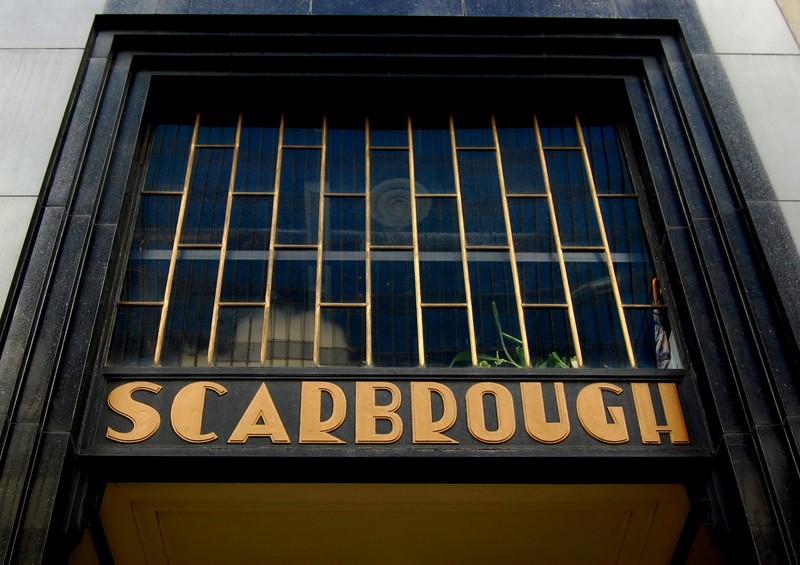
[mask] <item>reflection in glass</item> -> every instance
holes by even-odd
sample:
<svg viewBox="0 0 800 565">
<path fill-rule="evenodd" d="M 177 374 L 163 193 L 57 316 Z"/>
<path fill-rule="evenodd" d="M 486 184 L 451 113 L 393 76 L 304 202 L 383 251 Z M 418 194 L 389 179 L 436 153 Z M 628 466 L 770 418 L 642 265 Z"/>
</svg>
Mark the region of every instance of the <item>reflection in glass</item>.
<svg viewBox="0 0 800 565">
<path fill-rule="evenodd" d="M 373 113 L 343 112 L 325 115 L 315 110 L 277 114 L 243 112 L 238 136 L 236 111 L 200 113 L 194 159 L 189 163 L 194 127 L 179 120 L 155 126 L 107 363 L 111 365 L 150 366 L 156 357 L 163 366 L 202 366 L 208 363 L 207 347 L 213 346 L 212 363 L 218 366 L 347 366 L 408 367 L 429 366 L 471 365 L 473 350 L 484 360 L 507 358 L 536 368 L 553 354 L 566 361 L 581 358 L 587 367 L 656 367 L 655 330 L 668 327 L 665 309 L 653 310 L 652 286 L 655 275 L 631 175 L 616 126 L 605 123 L 582 124 L 583 146 L 574 113 L 506 111 L 497 116 L 496 140 L 490 112 L 475 107 L 452 118 L 448 112 L 407 113 L 403 110 Z"/>
</svg>

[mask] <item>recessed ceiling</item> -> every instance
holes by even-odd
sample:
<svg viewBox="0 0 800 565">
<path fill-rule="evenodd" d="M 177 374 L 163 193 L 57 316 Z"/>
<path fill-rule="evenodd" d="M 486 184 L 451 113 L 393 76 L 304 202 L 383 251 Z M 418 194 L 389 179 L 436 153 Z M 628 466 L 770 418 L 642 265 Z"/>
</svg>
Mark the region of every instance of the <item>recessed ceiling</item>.
<svg viewBox="0 0 800 565">
<path fill-rule="evenodd" d="M 101 508 L 102 523 L 116 565 L 188 565 L 245 563 L 272 564 L 424 564 L 625 563 L 669 563 L 690 508 L 682 485 L 584 485 L 322 484 L 109 484 Z"/>
</svg>

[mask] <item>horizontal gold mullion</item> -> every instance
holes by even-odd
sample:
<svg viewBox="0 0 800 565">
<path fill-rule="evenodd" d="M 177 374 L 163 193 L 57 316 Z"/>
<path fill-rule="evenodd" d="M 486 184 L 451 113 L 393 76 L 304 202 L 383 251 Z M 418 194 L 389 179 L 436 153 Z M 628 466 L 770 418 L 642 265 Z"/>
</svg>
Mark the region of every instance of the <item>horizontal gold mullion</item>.
<svg viewBox="0 0 800 565">
<path fill-rule="evenodd" d="M 230 302 L 220 301 L 219 304 L 220 307 L 259 307 L 263 308 L 265 306 L 265 302 L 261 301 L 262 302 L 253 301 L 245 302 L 247 301 L 237 302 Z"/>
<path fill-rule="evenodd" d="M 274 249 L 279 250 L 317 250 L 319 246 L 318 244 L 279 244 L 277 243 L 274 245 Z"/>
<path fill-rule="evenodd" d="M 144 195 L 154 195 L 175 196 L 183 196 L 183 191 L 167 190 L 143 190 L 142 193 Z"/>
<path fill-rule="evenodd" d="M 465 308 L 469 305 L 465 302 L 453 303 L 426 303 L 424 302 L 420 304 L 422 308 Z"/>
<path fill-rule="evenodd" d="M 562 246 L 562 250 L 565 252 L 571 252 L 592 251 L 599 251 L 604 252 L 605 248 L 602 246 Z"/>
<path fill-rule="evenodd" d="M 495 152 L 496 148 L 493 146 L 457 146 L 456 151 L 487 151 Z"/>
<path fill-rule="evenodd" d="M 161 301 L 119 301 L 117 306 L 145 306 L 162 307 L 164 303 Z"/>
<path fill-rule="evenodd" d="M 320 308 L 363 308 L 367 306 L 366 302 L 361 302 L 357 303 L 351 302 L 320 302 Z"/>
<path fill-rule="evenodd" d="M 281 146 L 283 150 L 292 149 L 302 149 L 321 150 L 323 146 L 319 145 L 313 145 L 311 144 L 307 145 L 303 144 L 293 145 L 285 145 Z"/>
<path fill-rule="evenodd" d="M 413 246 L 410 245 L 406 246 L 402 246 L 396 245 L 398 246 L 388 245 L 372 245 L 369 250 L 376 251 L 413 251 Z"/>
<path fill-rule="evenodd" d="M 369 146 L 370 151 L 396 151 L 407 150 L 410 148 L 407 146 Z"/>
<path fill-rule="evenodd" d="M 507 199 L 518 198 L 540 198 L 547 199 L 547 193 L 514 193 L 512 194 L 506 194 Z"/>
<path fill-rule="evenodd" d="M 534 309 L 557 308 L 564 309 L 568 309 L 568 304 L 564 303 L 523 303 L 523 308 Z"/>
<path fill-rule="evenodd" d="M 659 305 L 651 304 L 624 304 L 621 306 L 625 309 L 640 309 L 651 310 L 655 309 L 660 310 L 667 310 L 667 306 L 663 304 L 657 304 Z"/>
<path fill-rule="evenodd" d="M 270 196 L 270 197 L 275 195 L 275 193 L 271 191 L 268 192 L 264 191 L 232 191 L 233 196 Z"/>
<path fill-rule="evenodd" d="M 480 246 L 466 245 L 465 247 L 467 251 L 510 251 L 510 246 L 506 245 L 505 246 L 501 245 L 490 245 Z"/>
<path fill-rule="evenodd" d="M 225 144 L 197 144 L 196 143 L 195 148 L 210 148 L 233 149 L 237 146 L 233 145 Z"/>
<path fill-rule="evenodd" d="M 576 146 L 544 146 L 541 148 L 545 151 L 569 151 L 582 152 L 583 148 L 579 146 L 575 147 Z"/>
<path fill-rule="evenodd" d="M 179 243 L 177 246 L 178 249 L 221 249 L 221 244 L 209 244 L 187 243 Z"/>
<path fill-rule="evenodd" d="M 359 193 L 351 193 L 331 192 L 324 193 L 324 197 L 335 197 L 340 198 L 338 197 L 353 198 L 363 198 L 367 195 L 363 192 Z"/>
</svg>

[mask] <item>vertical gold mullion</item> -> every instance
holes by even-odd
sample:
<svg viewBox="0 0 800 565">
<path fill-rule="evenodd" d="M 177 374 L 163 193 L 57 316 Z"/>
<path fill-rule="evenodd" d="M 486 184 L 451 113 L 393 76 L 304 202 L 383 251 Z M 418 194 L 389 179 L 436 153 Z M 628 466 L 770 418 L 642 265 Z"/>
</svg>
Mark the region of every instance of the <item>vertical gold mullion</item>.
<svg viewBox="0 0 800 565">
<path fill-rule="evenodd" d="M 218 322 L 221 295 L 225 262 L 228 244 L 228 239 L 234 192 L 242 125 L 242 113 L 240 112 L 238 117 L 233 156 L 226 207 L 219 261 L 218 273 L 216 285 L 208 350 L 207 356 L 208 364 L 212 365 L 214 358 L 216 342 Z"/>
<path fill-rule="evenodd" d="M 527 334 L 522 303 L 522 295 L 519 280 L 513 235 L 508 204 L 500 146 L 499 137 L 495 117 L 492 113 L 492 126 L 496 157 L 502 199 L 502 205 L 507 238 L 509 249 L 509 258 L 511 263 L 512 275 L 517 310 L 520 326 L 520 338 L 525 356 L 525 367 L 530 367 L 530 356 L 528 346 Z"/>
<path fill-rule="evenodd" d="M 323 251 L 325 196 L 325 178 L 327 154 L 327 116 L 323 115 L 320 175 L 317 246 L 317 263 L 315 295 L 313 361 L 313 366 L 319 366 L 320 333 L 321 321 L 321 297 L 322 275 Z"/>
<path fill-rule="evenodd" d="M 165 290 L 154 357 L 154 364 L 159 366 L 162 352 L 167 317 L 169 310 L 171 294 L 181 237 L 183 224 L 185 216 L 189 190 L 193 168 L 196 145 L 200 121 L 200 112 L 196 116 L 189 155 L 178 217 Z"/>
<path fill-rule="evenodd" d="M 269 247 L 268 254 L 268 267 L 265 293 L 264 316 L 263 314 L 260 359 L 260 363 L 263 367 L 266 363 L 267 349 L 268 326 L 271 304 L 270 306 L 272 287 L 272 283 L 275 259 L 275 249 L 277 234 L 277 223 L 279 203 L 279 196 L 282 168 L 283 146 L 283 142 L 285 123 L 285 117 L 282 113 L 279 128 L 279 135 L 277 153 L 275 183 L 273 193 L 273 200 Z"/>
<path fill-rule="evenodd" d="M 579 367 L 583 366 L 583 359 L 572 298 L 566 268 L 560 234 L 550 182 L 546 159 L 537 117 L 534 113 L 534 126 L 536 138 L 539 150 L 539 154 L 544 180 L 553 233 L 555 241 L 560 270 L 563 282 L 570 326 L 574 344 L 577 362 Z"/>
<path fill-rule="evenodd" d="M 369 119 L 367 115 L 365 118 L 365 215 L 366 219 L 365 234 L 365 262 L 366 266 L 365 277 L 365 303 L 366 334 L 365 338 L 366 356 L 366 366 L 371 367 L 373 362 L 372 325 L 371 276 L 371 179 L 370 140 Z"/>
<path fill-rule="evenodd" d="M 468 326 L 471 360 L 473 366 L 477 366 L 478 362 L 477 346 L 476 342 L 470 281 L 469 274 L 466 244 L 466 238 L 459 170 L 458 165 L 458 153 L 455 134 L 454 121 L 451 114 L 449 122 L 450 128 L 451 145 L 454 173 L 459 231 L 461 247 L 462 263 L 464 278 Z"/>
<path fill-rule="evenodd" d="M 415 175 L 415 170 L 413 150 L 413 139 L 411 118 L 410 113 L 407 118 L 408 148 L 409 172 L 409 186 L 411 206 L 411 214 L 413 257 L 414 278 L 415 288 L 415 300 L 417 320 L 418 346 L 419 366 L 424 368 L 425 364 L 424 333 L 423 328 L 422 303 L 420 272 L 416 198 Z"/>
<path fill-rule="evenodd" d="M 626 319 L 612 258 L 601 210 L 587 149 L 581 125 L 577 114 L 575 114 L 575 122 L 579 137 L 584 164 L 589 182 L 592 200 L 598 224 L 610 279 L 620 321 L 628 359 L 631 367 L 635 367 L 635 358 Z"/>
</svg>

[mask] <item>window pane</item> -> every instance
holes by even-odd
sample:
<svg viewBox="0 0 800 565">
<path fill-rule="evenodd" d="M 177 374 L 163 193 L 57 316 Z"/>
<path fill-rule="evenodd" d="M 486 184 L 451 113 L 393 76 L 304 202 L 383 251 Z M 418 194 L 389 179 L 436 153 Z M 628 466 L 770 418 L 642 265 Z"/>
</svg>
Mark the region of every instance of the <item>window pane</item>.
<svg viewBox="0 0 800 565">
<path fill-rule="evenodd" d="M 163 124 L 156 127 L 152 143 L 148 168 L 145 181 L 144 190 L 174 191 L 179 192 L 183 190 L 193 131 L 193 123 L 185 124 Z"/>
<path fill-rule="evenodd" d="M 233 149 L 201 148 L 196 150 L 181 240 L 181 244 L 194 244 L 221 243 L 229 186 L 233 153 Z"/>
<path fill-rule="evenodd" d="M 468 254 L 473 313 L 478 353 L 496 359 L 491 363 L 505 366 L 525 366 L 525 358 L 522 348 L 521 336 L 509 254 L 505 252 L 472 252 Z"/>
<path fill-rule="evenodd" d="M 392 366 L 399 367 L 418 366 L 417 330 L 413 264 L 411 252 L 375 252 L 372 257 L 372 309 L 373 317 L 372 328 L 373 358 L 375 366 Z"/>
<path fill-rule="evenodd" d="M 165 366 L 207 366 L 207 355 L 219 260 L 218 253 L 211 251 L 181 251 L 177 262 L 170 300 L 161 364 Z"/>
<path fill-rule="evenodd" d="M 455 186 L 452 149 L 448 115 L 444 114 L 439 114 L 435 116 L 415 116 L 413 124 L 413 133 L 415 176 L 418 192 L 422 191 L 419 186 L 424 187 L 425 191 L 431 194 L 455 194 Z"/>
<path fill-rule="evenodd" d="M 364 193 L 366 184 L 365 173 L 366 169 L 365 165 L 366 159 L 365 147 L 366 139 L 364 116 L 335 115 L 329 118 L 327 133 L 326 192 L 331 193 Z"/>
<path fill-rule="evenodd" d="M 372 223 L 372 241 L 374 245 L 412 245 L 411 222 L 411 204 L 408 155 L 408 151 L 371 151 L 371 160 L 370 210 Z"/>
<path fill-rule="evenodd" d="M 117 318 L 112 337 L 107 363 L 113 366 L 152 366 L 153 364 L 160 318 L 162 310 L 161 306 L 128 306 L 120 305 L 117 309 Z"/>
<path fill-rule="evenodd" d="M 634 194 L 634 188 L 626 162 L 614 128 L 609 126 L 601 127 L 584 127 L 583 131 L 597 191 L 602 194 Z"/>
<path fill-rule="evenodd" d="M 319 361 L 322 366 L 363 366 L 366 362 L 366 320 L 364 308 L 323 308 L 321 313 Z"/>
<path fill-rule="evenodd" d="M 283 244 L 316 244 L 318 237 L 319 213 L 319 190 L 321 159 L 321 150 L 292 149 L 283 151 L 278 207 L 277 242 Z"/>
<path fill-rule="evenodd" d="M 466 308 L 424 308 L 423 313 L 423 322 L 425 345 L 425 364 L 430 367 L 462 367 L 471 365 L 471 358 L 468 327 L 468 313 Z"/>
<path fill-rule="evenodd" d="M 239 156 L 235 187 L 237 191 L 247 191 L 270 192 L 274 191 L 279 132 L 279 115 L 269 116 L 264 116 L 245 114 L 240 140 Z"/>
<path fill-rule="evenodd" d="M 524 312 L 527 336 L 531 359 L 531 366 L 538 367 L 543 365 L 549 366 L 553 363 L 548 363 L 554 354 L 568 365 L 572 365 L 570 361 L 574 355 L 574 348 L 572 344 L 567 308 L 528 308 Z"/>
<path fill-rule="evenodd" d="M 581 153 L 576 151 L 547 151 L 546 156 L 548 171 L 561 240 L 564 246 L 602 245 L 602 240 L 592 198 L 591 189 Z"/>
<path fill-rule="evenodd" d="M 613 294 L 608 271 L 601 254 L 573 254 L 567 258 L 566 264 L 585 367 L 624 367 L 629 365 L 622 334 L 621 323 Z"/>
<path fill-rule="evenodd" d="M 462 194 L 467 245 L 503 245 L 507 243 L 496 157 L 494 151 L 459 151 L 458 156 L 458 163 Z"/>
<path fill-rule="evenodd" d="M 251 307 L 238 308 L 232 307 L 221 307 L 219 313 L 216 341 L 215 356 L 215 364 L 219 366 L 260 366 L 261 345 L 264 309 Z"/>
<path fill-rule="evenodd" d="M 442 303 L 465 302 L 466 298 L 459 231 L 457 203 L 455 198 L 418 198 L 419 237 L 420 277 L 422 301 L 426 303 Z"/>
<path fill-rule="evenodd" d="M 233 199 L 229 229 L 221 298 L 222 301 L 261 301 L 265 300 L 271 215 L 272 217 L 272 197 L 240 196 Z"/>
<path fill-rule="evenodd" d="M 545 187 L 541 167 L 541 162 L 533 125 L 532 115 L 513 115 L 498 120 L 498 137 L 500 146 L 506 190 L 508 194 L 545 194 Z M 506 123 L 513 124 L 506 127 Z M 525 124 L 527 127 L 518 127 Z"/>
</svg>

